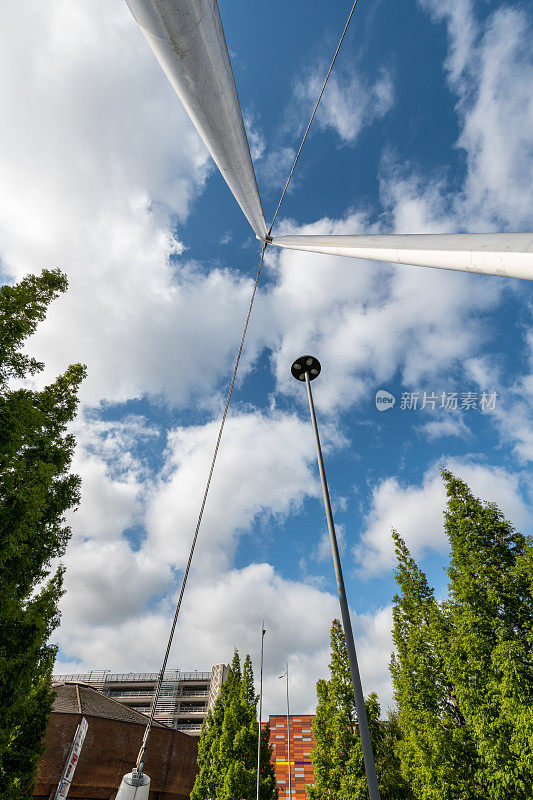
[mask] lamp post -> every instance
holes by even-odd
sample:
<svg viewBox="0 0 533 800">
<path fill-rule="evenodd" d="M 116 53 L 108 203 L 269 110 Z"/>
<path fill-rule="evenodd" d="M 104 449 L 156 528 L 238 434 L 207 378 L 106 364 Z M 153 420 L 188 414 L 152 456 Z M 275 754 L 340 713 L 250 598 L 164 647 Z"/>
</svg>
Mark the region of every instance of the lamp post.
<svg viewBox="0 0 533 800">
<path fill-rule="evenodd" d="M 286 672 L 278 677 L 281 678 L 286 677 L 286 693 L 287 715 L 287 736 L 288 758 L 289 791 L 289 800 L 292 800 L 291 783 L 291 764 L 290 741 L 290 732 L 289 709 L 289 674 L 288 661 L 286 661 Z"/>
<path fill-rule="evenodd" d="M 260 765 L 261 743 L 261 728 L 262 706 L 262 685 L 263 663 L 263 648 L 264 636 L 266 632 L 264 628 L 264 620 L 262 624 L 261 641 L 261 650 L 260 673 L 260 685 L 259 708 L 258 733 L 257 771 L 256 800 L 259 800 L 260 776 Z"/>
<path fill-rule="evenodd" d="M 316 447 L 318 464 L 335 571 L 344 632 L 349 661 L 356 708 L 358 726 L 361 738 L 365 769 L 370 800 L 380 800 L 380 797 L 368 724 L 352 629 L 337 542 L 323 460 L 310 382 L 320 375 L 321 367 L 320 362 L 314 356 L 304 355 L 292 363 L 291 372 L 294 378 L 306 383 L 310 412 Z"/>
</svg>

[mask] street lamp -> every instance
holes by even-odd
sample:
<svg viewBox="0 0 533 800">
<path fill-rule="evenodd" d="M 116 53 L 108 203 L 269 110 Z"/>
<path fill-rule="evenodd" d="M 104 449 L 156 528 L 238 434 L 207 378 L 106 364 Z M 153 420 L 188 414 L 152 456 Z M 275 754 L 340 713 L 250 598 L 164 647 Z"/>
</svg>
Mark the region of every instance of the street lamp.
<svg viewBox="0 0 533 800">
<path fill-rule="evenodd" d="M 261 652 L 260 675 L 260 685 L 259 708 L 258 733 L 258 742 L 257 765 L 257 777 L 256 796 L 256 800 L 259 800 L 260 776 L 260 765 L 261 743 L 261 728 L 262 706 L 262 687 L 263 665 L 263 650 L 264 636 L 266 632 L 264 628 L 264 620 L 262 624 L 261 643 Z"/>
<path fill-rule="evenodd" d="M 344 632 L 349 661 L 356 708 L 358 726 L 361 738 L 365 769 L 370 800 L 380 800 L 380 797 L 368 724 L 352 629 L 337 542 L 323 460 L 310 383 L 321 373 L 321 364 L 314 356 L 304 355 L 292 363 L 291 372 L 294 378 L 306 383 L 312 424 L 314 433 L 318 463 L 336 578 Z"/>
<path fill-rule="evenodd" d="M 289 784 L 289 800 L 292 800 L 291 781 L 291 764 L 290 741 L 290 732 L 289 709 L 289 674 L 288 661 L 286 661 L 286 672 L 278 677 L 281 678 L 286 677 L 286 693 L 287 715 L 287 736 L 288 758 Z"/>
</svg>

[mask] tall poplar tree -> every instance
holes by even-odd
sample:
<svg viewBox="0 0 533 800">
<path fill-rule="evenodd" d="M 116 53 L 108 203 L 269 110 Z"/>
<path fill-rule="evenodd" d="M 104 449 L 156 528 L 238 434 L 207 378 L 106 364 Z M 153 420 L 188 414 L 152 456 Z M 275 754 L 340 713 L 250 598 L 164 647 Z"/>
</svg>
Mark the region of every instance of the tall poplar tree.
<svg viewBox="0 0 533 800">
<path fill-rule="evenodd" d="M 450 543 L 449 598 L 438 605 L 425 577 L 413 561 L 402 539 L 394 533 L 398 563 L 396 575 L 401 590 L 395 599 L 393 638 L 397 649 L 390 666 L 404 739 L 400 746 L 401 768 L 422 800 L 528 800 L 532 797 L 533 771 L 533 541 L 515 531 L 496 506 L 476 499 L 465 483 L 443 469 L 448 498 L 444 525 Z"/>
<path fill-rule="evenodd" d="M 393 639 L 396 648 L 390 665 L 394 688 L 394 695 L 398 710 L 398 720 L 404 738 L 397 744 L 404 776 L 420 800 L 481 800 L 485 795 L 486 788 L 479 778 L 479 762 L 472 733 L 459 707 L 454 687 L 447 673 L 445 652 L 448 646 L 450 622 L 449 613 L 437 603 L 425 575 L 417 566 L 399 534 L 393 531 L 398 566 L 395 575 L 401 591 L 395 597 Z"/>
<path fill-rule="evenodd" d="M 368 800 L 368 791 L 361 742 L 356 726 L 357 718 L 347 650 L 344 634 L 340 621 L 335 619 L 331 628 L 331 644 L 330 677 L 328 681 L 322 679 L 317 682 L 317 707 L 313 727 L 315 746 L 311 754 L 314 770 L 315 785 L 307 787 L 308 800 Z M 395 752 L 396 743 L 401 734 L 395 718 L 390 726 L 380 722 L 380 706 L 376 694 L 372 693 L 365 701 L 367 715 L 382 800 L 407 800 L 412 797 L 408 787 L 400 773 L 399 760 Z"/>
<path fill-rule="evenodd" d="M 483 503 L 472 494 L 467 485 L 447 471 L 443 471 L 448 500 L 445 516 L 445 529 L 450 543 L 451 555 L 449 569 L 449 604 L 453 634 L 449 639 L 447 667 L 461 709 L 473 732 L 489 797 L 494 800 L 529 800 L 533 795 L 533 539 L 516 532 L 494 503 Z"/>
<path fill-rule="evenodd" d="M 199 772 L 191 796 L 191 800 L 254 800 L 256 796 L 258 727 L 257 718 L 257 698 L 254 691 L 252 666 L 250 656 L 246 656 L 242 671 L 236 650 L 227 677 L 212 712 L 209 712 L 203 725 L 199 744 L 198 757 Z M 267 724 L 261 734 L 260 775 L 260 800 L 277 800 L 278 795 L 273 767 L 271 763 L 272 748 L 269 743 L 270 730 Z"/>
<path fill-rule="evenodd" d="M 44 318 L 50 302 L 67 288 L 66 278 L 57 270 L 44 270 L 40 276 L 28 276 L 17 285 L 0 287 L 0 676 L 0 792 L 3 800 L 20 800 L 31 796 L 38 761 L 43 749 L 42 742 L 53 697 L 50 686 L 56 648 L 48 643 L 49 636 L 58 623 L 57 603 L 62 593 L 62 567 L 51 574 L 51 560 L 63 555 L 71 530 L 65 523 L 65 513 L 79 502 L 79 478 L 69 473 L 75 439 L 65 431 L 76 412 L 78 387 L 86 372 L 80 364 L 71 366 L 51 384 L 40 391 L 26 387 L 20 382 L 43 369 L 43 365 L 22 351 L 24 343 Z"/>
</svg>

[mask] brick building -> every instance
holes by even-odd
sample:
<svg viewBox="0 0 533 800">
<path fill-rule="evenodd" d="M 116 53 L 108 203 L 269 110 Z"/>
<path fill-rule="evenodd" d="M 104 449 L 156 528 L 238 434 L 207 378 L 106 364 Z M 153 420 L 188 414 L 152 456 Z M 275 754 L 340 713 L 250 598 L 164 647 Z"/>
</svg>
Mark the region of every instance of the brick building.
<svg viewBox="0 0 533 800">
<path fill-rule="evenodd" d="M 314 776 L 313 767 L 310 756 L 314 745 L 314 740 L 312 732 L 312 722 L 315 715 L 289 715 L 291 765 L 288 764 L 287 715 L 269 715 L 270 731 L 270 743 L 273 747 L 272 761 L 275 769 L 277 786 L 280 800 L 289 800 L 289 767 L 291 772 L 291 800 L 305 800 L 306 796 L 305 785 L 314 785 Z"/>
<path fill-rule="evenodd" d="M 77 726 L 83 717 L 88 721 L 88 729 L 68 796 L 70 800 L 114 800 L 124 774 L 130 772 L 136 761 L 146 725 L 146 716 L 102 694 L 91 687 L 77 683 L 65 683 L 55 687 L 56 696 L 46 731 L 46 750 L 40 760 L 33 800 L 50 800 L 54 797 Z M 198 771 L 196 760 L 198 743 L 196 739 L 157 721 L 152 731 L 147 757 L 146 773 L 151 777 L 150 800 L 188 800 Z"/>
</svg>

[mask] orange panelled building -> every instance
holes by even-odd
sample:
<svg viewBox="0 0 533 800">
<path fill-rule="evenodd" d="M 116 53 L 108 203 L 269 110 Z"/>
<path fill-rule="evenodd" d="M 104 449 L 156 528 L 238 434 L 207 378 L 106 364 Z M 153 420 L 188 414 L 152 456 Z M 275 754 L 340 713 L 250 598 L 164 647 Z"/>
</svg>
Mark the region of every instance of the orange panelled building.
<svg viewBox="0 0 533 800">
<path fill-rule="evenodd" d="M 310 756 L 314 745 L 314 740 L 312 732 L 312 722 L 315 715 L 289 715 L 291 769 L 291 800 L 307 800 L 305 785 L 314 785 L 314 776 L 313 767 Z M 289 800 L 289 772 L 287 738 L 287 715 L 269 715 L 270 731 L 270 743 L 273 747 L 272 762 L 275 768 L 277 786 L 280 800 Z"/>
</svg>

